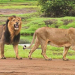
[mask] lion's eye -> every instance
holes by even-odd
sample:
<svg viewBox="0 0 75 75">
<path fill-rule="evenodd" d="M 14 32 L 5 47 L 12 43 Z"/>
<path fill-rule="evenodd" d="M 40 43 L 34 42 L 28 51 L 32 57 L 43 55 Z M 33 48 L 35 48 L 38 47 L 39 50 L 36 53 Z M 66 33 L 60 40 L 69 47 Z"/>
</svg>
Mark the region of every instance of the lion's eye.
<svg viewBox="0 0 75 75">
<path fill-rule="evenodd" d="M 14 21 L 16 20 L 11 20 Z"/>
</svg>

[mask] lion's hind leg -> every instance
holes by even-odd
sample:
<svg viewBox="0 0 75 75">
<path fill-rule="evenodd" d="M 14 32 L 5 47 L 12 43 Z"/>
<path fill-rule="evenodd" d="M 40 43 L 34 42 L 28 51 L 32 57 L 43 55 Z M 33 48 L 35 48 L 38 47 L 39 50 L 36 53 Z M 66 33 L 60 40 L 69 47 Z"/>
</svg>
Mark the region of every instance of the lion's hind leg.
<svg viewBox="0 0 75 75">
<path fill-rule="evenodd" d="M 33 52 L 37 49 L 40 44 L 41 43 L 37 40 L 39 39 L 36 39 L 35 43 L 31 50 L 30 51 L 28 56 L 30 60 L 31 58 L 32 60 L 31 56 Z"/>
<path fill-rule="evenodd" d="M 42 40 L 41 43 L 42 53 L 41 53 L 46 60 L 52 60 L 52 59 L 47 57 L 46 54 L 47 43 L 49 42 Z"/>
<path fill-rule="evenodd" d="M 65 47 L 64 50 L 63 55 L 63 59 L 64 61 L 68 61 L 68 59 L 66 57 L 67 53 L 69 49 L 69 47 Z"/>
</svg>

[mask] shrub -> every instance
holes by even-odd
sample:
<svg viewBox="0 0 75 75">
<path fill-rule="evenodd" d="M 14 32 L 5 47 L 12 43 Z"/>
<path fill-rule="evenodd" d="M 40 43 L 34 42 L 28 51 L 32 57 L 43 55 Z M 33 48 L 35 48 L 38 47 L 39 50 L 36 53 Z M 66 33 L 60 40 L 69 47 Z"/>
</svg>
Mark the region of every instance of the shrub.
<svg viewBox="0 0 75 75">
<path fill-rule="evenodd" d="M 48 25 L 56 24 L 58 22 L 56 21 L 58 20 L 54 19 L 49 20 L 51 19 L 47 20 L 44 21 L 46 26 L 49 27 Z"/>
<path fill-rule="evenodd" d="M 61 21 L 65 22 L 62 24 L 66 25 L 73 22 L 74 20 L 62 19 Z"/>
<path fill-rule="evenodd" d="M 73 6 L 74 6 L 75 0 L 38 0 L 38 3 L 41 6 L 41 10 L 44 13 L 45 16 L 51 16 L 51 17 L 67 16 L 70 15 L 70 13 L 72 13 L 72 11 L 75 11 L 75 10 L 73 10 L 74 8 Z M 75 13 L 73 13 L 72 15 L 75 15 Z M 72 10 L 72 11 L 71 10 Z M 70 11 L 71 11 L 71 12 Z M 70 12 L 70 13 L 69 12 Z"/>
</svg>

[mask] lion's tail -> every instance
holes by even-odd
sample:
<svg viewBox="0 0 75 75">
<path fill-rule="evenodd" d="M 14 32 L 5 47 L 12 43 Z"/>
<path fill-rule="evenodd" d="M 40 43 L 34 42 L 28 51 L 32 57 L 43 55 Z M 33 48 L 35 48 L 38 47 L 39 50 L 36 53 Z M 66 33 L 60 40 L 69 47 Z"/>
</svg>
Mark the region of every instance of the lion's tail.
<svg viewBox="0 0 75 75">
<path fill-rule="evenodd" d="M 26 45 L 23 46 L 23 49 L 27 49 L 30 48 L 33 44 L 36 37 L 36 34 L 34 33 L 32 42 L 31 43 L 29 47 L 26 47 Z"/>
</svg>

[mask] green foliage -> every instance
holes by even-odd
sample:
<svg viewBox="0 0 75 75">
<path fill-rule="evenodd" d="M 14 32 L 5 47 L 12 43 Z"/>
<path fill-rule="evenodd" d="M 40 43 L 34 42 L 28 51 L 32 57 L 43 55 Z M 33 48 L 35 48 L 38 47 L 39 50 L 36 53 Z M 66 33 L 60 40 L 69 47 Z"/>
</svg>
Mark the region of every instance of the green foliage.
<svg viewBox="0 0 75 75">
<path fill-rule="evenodd" d="M 72 3 L 75 3 L 75 0 L 40 0 L 42 1 L 38 0 L 39 5 L 41 6 L 41 10 L 45 15 L 46 16 L 56 17 L 57 15 L 57 17 L 60 16 L 64 16 L 71 15 L 71 16 L 75 15 L 73 12 L 70 11 L 74 11 L 73 8 L 74 4 Z M 73 13 L 73 14 L 72 15 L 72 13 Z"/>
</svg>

